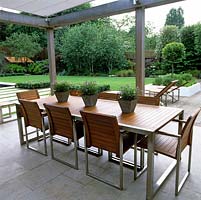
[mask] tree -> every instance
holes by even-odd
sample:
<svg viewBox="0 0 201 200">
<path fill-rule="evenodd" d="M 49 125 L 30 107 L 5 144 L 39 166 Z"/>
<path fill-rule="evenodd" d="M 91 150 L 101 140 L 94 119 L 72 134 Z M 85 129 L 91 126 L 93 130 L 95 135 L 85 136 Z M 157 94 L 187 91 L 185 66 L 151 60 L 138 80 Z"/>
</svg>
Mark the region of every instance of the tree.
<svg viewBox="0 0 201 200">
<path fill-rule="evenodd" d="M 159 35 L 157 44 L 156 48 L 156 51 L 158 59 L 160 60 L 162 55 L 162 50 L 165 46 L 167 44 L 173 42 L 180 42 L 180 39 L 179 30 L 177 26 L 170 25 L 172 26 L 165 26 L 160 32 L 160 37 Z"/>
<path fill-rule="evenodd" d="M 3 42 L 2 41 L 2 46 L 5 47 L 6 47 L 10 50 L 11 56 L 17 57 L 18 58 L 23 57 L 27 57 L 32 58 L 38 53 L 41 51 L 41 47 L 39 43 L 38 42 L 39 38 L 38 35 L 34 34 L 30 35 L 22 33 L 15 33 L 5 39 L 7 40 Z"/>
<path fill-rule="evenodd" d="M 184 60 L 185 56 L 185 48 L 183 44 L 181 43 L 175 42 L 173 42 L 168 44 L 163 48 L 162 52 L 162 56 L 166 63 L 170 65 L 168 66 L 171 66 L 172 70 L 172 74 L 174 73 L 175 69 L 178 65 L 179 64 Z"/>
<path fill-rule="evenodd" d="M 167 15 L 166 19 L 165 26 L 170 25 L 174 25 L 178 27 L 178 28 L 182 28 L 184 25 L 184 18 L 183 16 L 184 12 L 182 8 L 180 6 L 178 9 L 172 8 Z"/>
<path fill-rule="evenodd" d="M 187 26 L 182 28 L 181 31 L 180 36 L 181 34 L 181 41 L 184 45 L 186 50 L 186 56 L 185 65 L 187 69 L 195 69 L 196 67 L 197 59 L 197 55 L 195 47 L 195 27 L 198 25 L 190 25 L 192 26 Z"/>
<path fill-rule="evenodd" d="M 201 67 L 201 24 L 199 23 L 195 25 L 194 33 L 195 39 L 195 49 L 196 59 L 197 57 L 196 61 L 197 67 L 199 69 L 201 69 L 200 65 Z"/>
<path fill-rule="evenodd" d="M 66 29 L 61 35 L 60 31 L 60 37 L 59 41 L 56 36 L 57 49 L 58 49 L 62 57 L 63 62 L 67 65 L 67 71 L 71 74 L 77 74 L 102 73 L 110 73 L 113 68 L 119 68 L 124 67 L 126 62 L 123 41 L 119 35 L 117 30 L 109 24 L 102 24 L 89 22 Z"/>
</svg>

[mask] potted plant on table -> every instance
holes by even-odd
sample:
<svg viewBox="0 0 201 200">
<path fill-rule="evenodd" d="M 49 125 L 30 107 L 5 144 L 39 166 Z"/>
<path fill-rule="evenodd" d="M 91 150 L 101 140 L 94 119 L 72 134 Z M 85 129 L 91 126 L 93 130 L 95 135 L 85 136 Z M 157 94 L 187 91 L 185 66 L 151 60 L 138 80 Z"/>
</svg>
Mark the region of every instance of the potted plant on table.
<svg viewBox="0 0 201 200">
<path fill-rule="evenodd" d="M 118 101 L 122 111 L 122 113 L 130 113 L 134 112 L 135 106 L 136 108 L 137 100 L 137 96 L 136 91 L 132 88 L 128 86 L 124 86 L 126 87 L 122 87 L 121 90 L 120 95 L 121 93 L 120 97 L 121 96 L 119 100 Z"/>
<path fill-rule="evenodd" d="M 80 87 L 81 95 L 83 100 L 86 107 L 93 106 L 95 106 L 97 101 L 98 95 L 98 88 L 95 82 L 87 82 L 83 83 Z"/>
<path fill-rule="evenodd" d="M 58 82 L 60 83 L 56 83 L 54 87 L 54 92 L 57 99 L 59 103 L 63 102 L 67 102 L 69 95 L 71 87 L 71 84 L 67 82 Z"/>
</svg>

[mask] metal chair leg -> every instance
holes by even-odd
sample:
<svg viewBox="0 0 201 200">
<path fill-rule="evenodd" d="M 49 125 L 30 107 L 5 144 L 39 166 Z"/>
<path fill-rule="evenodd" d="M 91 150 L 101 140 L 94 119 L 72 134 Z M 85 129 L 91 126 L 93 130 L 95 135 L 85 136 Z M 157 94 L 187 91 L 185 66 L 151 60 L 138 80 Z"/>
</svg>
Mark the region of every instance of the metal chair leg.
<svg viewBox="0 0 201 200">
<path fill-rule="evenodd" d="M 179 139 L 178 148 L 177 155 L 176 159 L 177 159 L 176 168 L 176 172 L 175 187 L 175 195 L 177 196 L 179 192 L 179 171 L 180 165 L 181 151 L 180 141 Z"/>
<path fill-rule="evenodd" d="M 120 190 L 123 190 L 123 137 L 121 133 L 120 136 L 120 182 L 119 186 Z"/>
<path fill-rule="evenodd" d="M 41 154 L 47 156 L 47 150 L 46 141 L 45 130 L 43 130 L 43 134 L 44 144 L 44 151 L 40 151 L 37 149 L 29 145 L 28 133 L 27 128 L 28 127 L 25 127 L 25 131 L 26 143 L 27 149 L 29 149 L 36 152 Z"/>
<path fill-rule="evenodd" d="M 134 143 L 135 141 L 134 146 L 134 180 L 138 179 L 137 178 L 137 134 L 135 134 L 135 139 Z"/>
<path fill-rule="evenodd" d="M 75 164 L 74 165 L 63 160 L 59 158 L 55 157 L 54 152 L 53 141 L 53 137 L 51 133 L 50 135 L 51 151 L 52 159 L 53 159 L 70 167 L 76 169 L 78 169 L 78 159 L 77 144 L 78 146 L 77 141 L 77 135 L 76 130 L 73 122 L 73 129 L 74 145 L 75 160 Z"/>
</svg>

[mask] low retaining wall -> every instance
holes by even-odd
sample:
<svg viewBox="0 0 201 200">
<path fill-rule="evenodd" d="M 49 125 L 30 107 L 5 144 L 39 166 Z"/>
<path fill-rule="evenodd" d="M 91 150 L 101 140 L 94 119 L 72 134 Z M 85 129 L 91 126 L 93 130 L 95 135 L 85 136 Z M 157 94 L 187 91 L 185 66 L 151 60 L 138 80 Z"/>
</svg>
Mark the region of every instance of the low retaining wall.
<svg viewBox="0 0 201 200">
<path fill-rule="evenodd" d="M 188 97 L 193 95 L 201 91 L 201 83 L 197 83 L 189 87 L 181 87 L 180 90 L 180 96 Z M 175 92 L 175 95 L 177 95 L 177 92 Z"/>
</svg>

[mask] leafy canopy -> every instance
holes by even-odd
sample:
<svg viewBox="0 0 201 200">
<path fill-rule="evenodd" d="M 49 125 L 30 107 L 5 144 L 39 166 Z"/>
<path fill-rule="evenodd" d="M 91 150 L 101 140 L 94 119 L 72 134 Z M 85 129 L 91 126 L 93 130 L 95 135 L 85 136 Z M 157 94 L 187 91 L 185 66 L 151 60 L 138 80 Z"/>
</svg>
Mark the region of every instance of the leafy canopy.
<svg viewBox="0 0 201 200">
<path fill-rule="evenodd" d="M 168 44 L 163 48 L 162 52 L 162 56 L 164 60 L 172 66 L 172 73 L 174 73 L 174 66 L 177 66 L 178 63 L 182 62 L 185 57 L 185 48 L 183 44 L 181 43 L 175 42 L 173 42 Z"/>
<path fill-rule="evenodd" d="M 33 57 L 38 53 L 41 51 L 41 47 L 39 43 L 38 42 L 38 35 L 34 34 L 30 35 L 23 33 L 15 33 L 5 39 L 7 40 L 3 42 L 2 41 L 2 46 L 6 47 L 10 50 L 11 56 L 18 57 L 16 58 L 25 57 L 31 58 Z"/>
<path fill-rule="evenodd" d="M 166 19 L 165 26 L 168 25 L 174 25 L 178 27 L 178 28 L 182 28 L 184 25 L 184 18 L 183 16 L 184 12 L 183 10 L 180 6 L 178 9 L 172 8 L 167 15 Z"/>
</svg>

